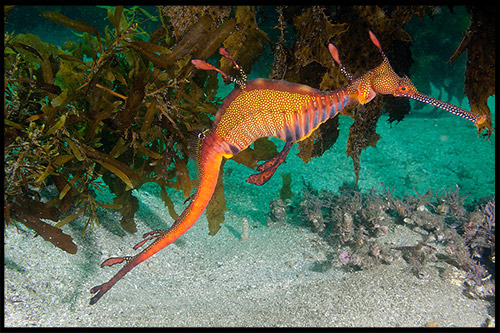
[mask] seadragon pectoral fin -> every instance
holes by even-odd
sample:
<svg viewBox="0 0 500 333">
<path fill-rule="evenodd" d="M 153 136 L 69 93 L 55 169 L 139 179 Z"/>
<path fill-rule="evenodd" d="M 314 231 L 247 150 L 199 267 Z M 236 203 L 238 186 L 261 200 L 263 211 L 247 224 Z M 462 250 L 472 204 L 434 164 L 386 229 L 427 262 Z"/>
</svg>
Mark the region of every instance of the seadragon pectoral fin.
<svg viewBox="0 0 500 333">
<path fill-rule="evenodd" d="M 287 155 L 290 150 L 293 143 L 292 141 L 287 141 L 283 149 L 279 154 L 279 155 L 275 157 L 264 163 L 257 168 L 258 174 L 250 175 L 246 181 L 246 182 L 257 185 L 262 185 L 269 181 L 272 177 L 279 165 L 285 161 Z"/>
</svg>

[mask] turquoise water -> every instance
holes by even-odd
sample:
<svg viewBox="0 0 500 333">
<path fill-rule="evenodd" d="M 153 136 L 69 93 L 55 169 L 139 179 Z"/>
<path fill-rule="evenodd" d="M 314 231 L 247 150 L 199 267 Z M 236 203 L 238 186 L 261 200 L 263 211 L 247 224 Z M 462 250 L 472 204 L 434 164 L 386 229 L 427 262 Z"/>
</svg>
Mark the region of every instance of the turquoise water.
<svg viewBox="0 0 500 333">
<path fill-rule="evenodd" d="M 411 111 L 402 122 L 389 124 L 387 114 L 378 120 L 377 131 L 381 136 L 376 148 L 369 147 L 360 155 L 361 167 L 358 187 L 365 192 L 373 188 L 382 189 L 381 182 L 388 188 L 395 188 L 395 195 L 401 196 L 416 191 L 421 194 L 430 189 L 437 190 L 460 187 L 462 193 L 470 194 L 468 202 L 495 195 L 495 133 L 488 139 L 479 136 L 473 124 L 458 117 L 420 102 L 411 101 Z M 455 16 L 446 7 L 432 19 L 426 16 L 422 21 L 416 17 L 404 28 L 411 34 L 414 41 L 412 48 L 414 64 L 408 74 L 416 87 L 422 92 L 470 111 L 467 99 L 463 91 L 466 59 L 465 53 L 454 62 L 446 63 L 463 37 L 469 24 L 470 16 L 462 6 L 454 7 Z M 295 156 L 298 150 L 295 144 L 287 158 L 287 164 L 281 166 L 266 188 L 280 188 L 281 182 L 280 173 L 292 173 L 292 188 L 295 193 L 299 193 L 304 181 L 312 183 L 313 187 L 336 192 L 339 186 L 345 183 L 354 184 L 355 178 L 351 159 L 347 160 L 345 152 L 349 128 L 353 122 L 352 118 L 340 116 L 340 136 L 332 148 L 319 158 L 314 158 L 307 164 Z M 271 58 L 262 58 L 254 67 L 248 78 L 266 77 L 271 71 L 272 62 Z M 250 171 L 233 163 L 226 163 L 226 167 L 241 171 L 241 179 L 245 180 Z M 218 97 L 224 97 L 233 89 L 233 85 L 225 86 L 220 78 Z M 493 124 L 495 124 L 495 95 L 488 99 Z M 278 147 L 278 151 L 284 146 L 284 142 L 275 138 L 270 138 Z M 250 189 L 251 185 L 242 182 L 238 188 Z M 428 47 L 433 42 L 428 37 L 435 37 L 435 47 Z M 433 68 L 425 70 L 431 60 Z M 433 53 L 425 54 L 419 47 Z M 270 57 L 267 47 L 263 54 Z M 444 86 L 435 86 L 441 82 Z M 423 56 L 418 58 L 415 54 Z"/>
</svg>

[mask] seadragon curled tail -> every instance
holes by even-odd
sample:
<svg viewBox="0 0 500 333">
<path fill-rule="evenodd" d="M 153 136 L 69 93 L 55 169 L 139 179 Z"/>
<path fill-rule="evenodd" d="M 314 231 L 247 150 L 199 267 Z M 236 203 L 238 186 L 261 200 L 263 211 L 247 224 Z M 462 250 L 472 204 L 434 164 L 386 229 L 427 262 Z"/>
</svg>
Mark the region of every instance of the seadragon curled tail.
<svg viewBox="0 0 500 333">
<path fill-rule="evenodd" d="M 355 104 L 367 104 L 378 94 L 391 94 L 397 97 L 405 97 L 432 105 L 480 125 L 486 118 L 420 93 L 407 77 L 400 78 L 393 70 L 376 36 L 370 31 L 370 39 L 381 52 L 383 61 L 379 66 L 355 79 L 340 62 L 337 49 L 332 43 L 328 46 L 331 56 L 340 67 L 341 72 L 350 80 L 346 87 L 333 91 L 321 91 L 305 85 L 278 80 L 266 79 L 257 79 L 249 81 L 241 68 L 224 47 L 218 53 L 232 61 L 242 78 L 237 80 L 204 60 L 196 59 L 191 61 L 196 68 L 202 70 L 215 70 L 225 77 L 237 83 L 237 87 L 225 98 L 215 117 L 212 128 L 201 136 L 197 155 L 199 184 L 188 206 L 168 230 L 156 230 L 145 234 L 144 239 L 133 248 L 138 249 L 152 239 L 152 242 L 136 255 L 110 258 L 101 263 L 101 267 L 126 263 L 110 281 L 94 287 L 89 291 L 94 294 L 89 303 L 94 304 L 111 288 L 133 268 L 167 246 L 181 236 L 194 224 L 204 211 L 214 191 L 223 158 L 230 158 L 246 148 L 256 140 L 262 137 L 275 136 L 287 142 L 279 155 L 256 168 L 259 173 L 250 176 L 246 182 L 258 185 L 264 184 L 272 177 L 278 166 L 284 162 L 293 143 L 304 140 L 323 123 L 334 117 L 347 106 Z"/>
</svg>

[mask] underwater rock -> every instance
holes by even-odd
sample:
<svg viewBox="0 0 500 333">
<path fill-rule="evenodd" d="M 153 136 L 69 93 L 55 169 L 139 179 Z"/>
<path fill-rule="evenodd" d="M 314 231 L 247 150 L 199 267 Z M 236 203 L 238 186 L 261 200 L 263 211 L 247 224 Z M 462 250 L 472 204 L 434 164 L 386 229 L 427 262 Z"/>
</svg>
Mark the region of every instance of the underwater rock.
<svg viewBox="0 0 500 333">
<path fill-rule="evenodd" d="M 460 270 L 454 266 L 450 265 L 447 265 L 443 271 L 441 272 L 440 276 L 442 280 L 453 285 L 463 287 L 464 283 L 466 279 L 466 274 L 464 271 Z"/>
<path fill-rule="evenodd" d="M 281 222 L 285 221 L 287 217 L 287 208 L 290 204 L 292 202 L 288 199 L 284 200 L 280 199 L 279 199 L 272 201 L 270 204 L 270 211 L 267 218 L 267 225 L 274 223 Z"/>
</svg>

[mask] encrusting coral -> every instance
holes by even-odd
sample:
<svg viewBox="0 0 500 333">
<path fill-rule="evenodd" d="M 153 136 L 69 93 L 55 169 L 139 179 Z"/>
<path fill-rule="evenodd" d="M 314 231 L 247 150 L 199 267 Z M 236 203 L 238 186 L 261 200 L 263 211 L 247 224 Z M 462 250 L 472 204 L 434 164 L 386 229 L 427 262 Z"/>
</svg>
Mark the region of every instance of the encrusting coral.
<svg viewBox="0 0 500 333">
<path fill-rule="evenodd" d="M 429 262 L 444 261 L 463 272 L 466 292 L 472 297 L 488 298 L 495 295 L 495 197 L 485 203 L 479 201 L 474 207 L 464 204 L 466 196 L 459 193 L 459 188 L 421 194 L 409 195 L 399 199 L 392 195 L 393 190 L 385 189 L 380 195 L 374 188 L 370 193 L 364 194 L 346 186 L 339 187 L 339 195 L 325 190 L 319 192 L 306 183 L 300 198 L 296 198 L 287 208 L 281 205 L 279 200 L 272 203 L 271 207 L 282 207 L 289 216 L 297 216 L 309 227 L 338 249 L 337 261 L 343 266 L 353 269 L 368 269 L 374 265 L 391 264 L 395 259 L 402 257 L 417 276 L 422 277 Z M 417 230 L 423 239 L 417 243 L 393 247 L 382 243 L 377 239 L 397 225 Z M 282 217 L 281 221 L 287 220 Z"/>
</svg>

